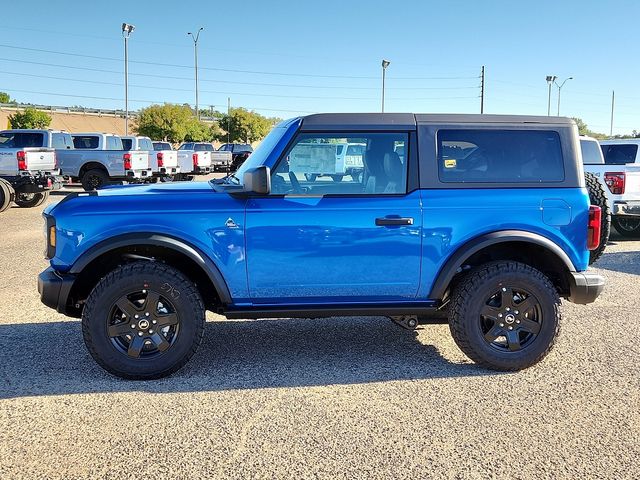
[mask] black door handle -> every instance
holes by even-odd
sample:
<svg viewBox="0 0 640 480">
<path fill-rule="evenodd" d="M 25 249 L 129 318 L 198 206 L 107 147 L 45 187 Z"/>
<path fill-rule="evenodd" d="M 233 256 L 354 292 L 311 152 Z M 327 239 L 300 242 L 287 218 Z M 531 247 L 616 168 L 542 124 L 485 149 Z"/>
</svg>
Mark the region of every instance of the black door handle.
<svg viewBox="0 0 640 480">
<path fill-rule="evenodd" d="M 376 218 L 375 222 L 376 226 L 394 226 L 409 225 L 413 225 L 414 219 L 410 217 L 383 217 L 381 218 Z"/>
</svg>

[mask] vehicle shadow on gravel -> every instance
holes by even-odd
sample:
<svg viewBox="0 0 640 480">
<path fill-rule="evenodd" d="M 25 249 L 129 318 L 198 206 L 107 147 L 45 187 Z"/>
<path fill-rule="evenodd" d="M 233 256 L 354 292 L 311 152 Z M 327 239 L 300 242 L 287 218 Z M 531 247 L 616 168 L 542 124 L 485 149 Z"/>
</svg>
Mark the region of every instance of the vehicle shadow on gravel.
<svg viewBox="0 0 640 480">
<path fill-rule="evenodd" d="M 399 380 L 491 375 L 496 373 L 478 367 L 470 363 L 452 363 L 443 357 L 434 346 L 418 341 L 416 332 L 404 330 L 381 317 L 341 318 L 323 319 L 294 319 L 251 321 L 207 321 L 203 343 L 197 353 L 184 368 L 169 378 L 140 382 L 123 380 L 107 374 L 90 357 L 82 341 L 80 323 L 75 321 L 43 323 L 0 325 L 0 338 L 4 347 L 0 350 L 0 361 L 3 367 L 0 376 L 0 398 L 102 392 L 148 391 L 157 393 L 312 386 L 364 383 Z"/>
<path fill-rule="evenodd" d="M 631 274 L 640 275 L 640 251 L 612 252 L 607 253 L 606 249 L 603 255 L 593 266 L 597 268 Z"/>
</svg>

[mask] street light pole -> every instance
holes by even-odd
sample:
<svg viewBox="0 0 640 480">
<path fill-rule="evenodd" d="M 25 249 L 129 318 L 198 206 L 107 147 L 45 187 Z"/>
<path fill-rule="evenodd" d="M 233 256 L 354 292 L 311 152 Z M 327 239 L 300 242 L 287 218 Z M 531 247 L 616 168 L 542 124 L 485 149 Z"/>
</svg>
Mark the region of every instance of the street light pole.
<svg viewBox="0 0 640 480">
<path fill-rule="evenodd" d="M 559 84 L 554 80 L 555 85 L 558 87 L 558 99 L 557 116 L 561 115 L 560 114 L 560 106 L 561 94 L 561 90 L 565 83 L 569 80 L 573 79 L 573 77 L 568 77 L 568 78 L 564 80 L 561 84 Z"/>
<path fill-rule="evenodd" d="M 548 84 L 548 111 L 547 115 L 550 116 L 550 111 L 551 95 L 552 85 L 558 77 L 549 75 L 545 77 Z"/>
<path fill-rule="evenodd" d="M 194 42 L 195 76 L 195 101 L 196 117 L 200 120 L 200 115 L 198 103 L 198 53 L 197 49 L 200 32 L 205 28 L 202 27 L 201 26 L 194 36 L 194 34 L 188 31 L 188 35 L 191 36 Z"/>
<path fill-rule="evenodd" d="M 125 91 L 125 135 L 128 135 L 128 119 L 129 115 L 128 104 L 128 41 L 130 34 L 134 31 L 135 27 L 134 25 L 123 23 L 122 26 L 122 32 L 124 40 L 124 69 Z"/>
<path fill-rule="evenodd" d="M 384 113 L 385 95 L 385 80 L 386 68 L 390 65 L 389 61 L 383 59 L 381 64 L 382 66 L 382 113 Z"/>
</svg>

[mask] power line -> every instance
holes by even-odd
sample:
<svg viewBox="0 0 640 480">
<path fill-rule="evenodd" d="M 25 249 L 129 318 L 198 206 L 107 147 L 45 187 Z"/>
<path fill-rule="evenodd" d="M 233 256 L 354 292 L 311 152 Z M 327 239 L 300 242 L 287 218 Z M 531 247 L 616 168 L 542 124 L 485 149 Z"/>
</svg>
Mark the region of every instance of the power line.
<svg viewBox="0 0 640 480">
<path fill-rule="evenodd" d="M 218 71 L 223 72 L 281 76 L 294 77 L 317 78 L 367 79 L 373 79 L 377 80 L 378 76 L 359 76 L 337 75 L 327 75 L 311 74 L 258 71 L 235 69 L 229 69 L 209 67 L 198 67 L 204 70 Z M 19 50 L 70 56 L 77 57 L 122 62 L 121 58 L 108 57 L 50 50 L 22 47 L 12 45 L 0 44 L 0 47 Z M 443 80 L 466 79 L 475 79 L 480 77 L 476 76 L 440 77 L 392 77 L 396 80 Z M 138 61 L 130 61 L 137 64 L 191 69 L 192 65 L 173 64 L 156 62 Z"/>
<path fill-rule="evenodd" d="M 363 87 L 315 85 L 287 84 L 256 82 L 247 82 L 223 80 L 199 79 L 201 82 L 205 82 L 238 85 L 261 86 L 266 86 L 294 88 L 333 89 L 356 90 L 368 90 L 377 91 L 380 87 Z M 4 61 L 25 64 L 63 68 L 78 70 L 83 70 L 102 73 L 109 73 L 122 75 L 122 71 L 101 69 L 48 63 L 5 58 L 0 57 L 0 61 Z M 388 87 L 387 90 L 461 90 L 478 89 L 478 86 L 461 86 L 457 87 Z M 138 73 L 131 73 L 130 71 L 129 75 L 174 80 L 185 80 L 192 81 L 193 77 L 181 77 L 165 75 Z"/>
<path fill-rule="evenodd" d="M 123 98 L 106 97 L 82 95 L 65 94 L 50 92 L 35 91 L 27 90 L 6 88 L 0 87 L 0 91 L 24 93 L 47 95 L 57 96 L 71 98 L 77 98 L 101 100 L 112 100 L 121 101 Z M 296 113 L 317 113 L 313 111 L 295 110 L 279 109 L 256 107 L 243 107 L 252 110 L 281 112 Z M 168 103 L 161 100 L 142 100 L 130 99 L 130 101 L 138 103 L 157 104 Z M 187 105 L 191 106 L 191 104 L 187 102 L 175 102 L 175 104 L 182 105 Z M 26 106 L 29 104 L 21 104 Z"/>
</svg>

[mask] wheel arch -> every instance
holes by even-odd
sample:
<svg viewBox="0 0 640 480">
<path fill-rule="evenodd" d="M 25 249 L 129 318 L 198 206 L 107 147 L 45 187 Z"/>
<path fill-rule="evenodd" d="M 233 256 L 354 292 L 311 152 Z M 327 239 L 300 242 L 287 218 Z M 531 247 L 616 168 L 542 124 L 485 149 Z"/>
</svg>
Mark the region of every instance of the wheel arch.
<svg viewBox="0 0 640 480">
<path fill-rule="evenodd" d="M 95 161 L 88 161 L 83 163 L 78 172 L 78 176 L 81 177 L 87 172 L 91 170 L 96 169 L 102 170 L 108 175 L 109 175 L 107 167 L 103 163 Z"/>
<path fill-rule="evenodd" d="M 161 261 L 181 271 L 196 284 L 208 309 L 217 312 L 222 305 L 231 303 L 230 291 L 217 265 L 206 255 L 196 247 L 183 240 L 165 234 L 149 233 L 123 234 L 104 240 L 83 253 L 74 263 L 69 272 L 76 276 L 66 301 L 70 314 L 80 315 L 82 308 L 82 302 L 101 278 L 114 268 L 126 262 L 140 260 Z"/>
<path fill-rule="evenodd" d="M 445 297 L 451 286 L 455 284 L 456 278 L 467 269 L 489 261 L 502 260 L 514 260 L 523 262 L 541 271 L 549 276 L 561 295 L 568 294 L 570 287 L 568 276 L 569 272 L 575 272 L 575 268 L 570 258 L 562 248 L 546 237 L 531 232 L 515 230 L 506 230 L 483 234 L 468 241 L 457 249 L 447 260 L 441 268 L 427 298 L 441 300 Z"/>
</svg>

